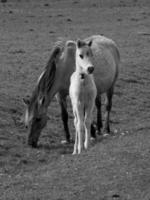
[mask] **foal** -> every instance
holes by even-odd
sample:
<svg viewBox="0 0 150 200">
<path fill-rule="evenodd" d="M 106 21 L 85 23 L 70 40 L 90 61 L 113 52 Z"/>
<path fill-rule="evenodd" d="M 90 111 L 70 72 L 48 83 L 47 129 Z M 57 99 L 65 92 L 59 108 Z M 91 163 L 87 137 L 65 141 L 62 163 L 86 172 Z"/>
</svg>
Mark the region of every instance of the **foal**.
<svg viewBox="0 0 150 200">
<path fill-rule="evenodd" d="M 72 75 L 70 81 L 70 85 L 69 92 L 71 100 L 74 117 L 75 132 L 75 141 L 73 154 L 77 154 L 76 153 L 80 154 L 82 150 L 83 146 L 83 136 L 84 138 L 84 148 L 87 149 L 88 147 L 90 134 L 90 130 L 92 119 L 92 114 L 95 102 L 95 99 L 97 94 L 97 90 L 95 85 L 94 78 L 92 74 L 94 70 L 94 67 L 92 63 L 93 57 L 91 48 L 92 41 L 88 42 L 90 43 L 85 43 L 84 41 L 78 40 L 76 46 L 75 61 L 76 59 L 76 69 L 74 73 Z"/>
</svg>

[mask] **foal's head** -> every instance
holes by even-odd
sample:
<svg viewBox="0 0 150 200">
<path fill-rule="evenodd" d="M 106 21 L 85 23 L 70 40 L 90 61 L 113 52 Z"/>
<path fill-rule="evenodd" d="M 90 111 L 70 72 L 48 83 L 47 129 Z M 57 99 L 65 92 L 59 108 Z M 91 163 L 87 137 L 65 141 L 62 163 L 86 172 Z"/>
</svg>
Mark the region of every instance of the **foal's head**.
<svg viewBox="0 0 150 200">
<path fill-rule="evenodd" d="M 83 73 L 89 74 L 93 73 L 94 69 L 93 62 L 93 56 L 91 48 L 92 42 L 93 41 L 91 41 L 87 43 L 83 41 L 79 40 L 78 39 L 76 46 L 76 64 L 77 70 L 79 70 Z"/>
</svg>

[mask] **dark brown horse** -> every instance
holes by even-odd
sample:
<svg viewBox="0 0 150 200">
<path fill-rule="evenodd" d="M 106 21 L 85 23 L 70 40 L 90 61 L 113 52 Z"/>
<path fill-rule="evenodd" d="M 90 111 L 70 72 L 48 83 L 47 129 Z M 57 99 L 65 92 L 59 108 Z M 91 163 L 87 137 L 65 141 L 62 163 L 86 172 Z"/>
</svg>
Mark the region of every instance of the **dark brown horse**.
<svg viewBox="0 0 150 200">
<path fill-rule="evenodd" d="M 70 82 L 70 75 L 74 72 L 75 68 L 75 59 L 76 43 L 73 41 L 68 41 L 64 42 L 61 41 L 56 43 L 51 52 L 50 58 L 45 69 L 40 76 L 30 99 L 23 99 L 26 105 L 25 120 L 25 125 L 29 128 L 30 134 L 29 132 L 28 144 L 32 146 L 32 147 L 36 147 L 40 134 L 42 130 L 45 126 L 47 122 L 47 110 L 50 103 L 53 97 L 57 94 L 57 98 L 60 104 L 61 108 L 61 113 L 67 142 L 70 142 L 70 135 L 68 125 L 68 114 L 67 109 L 66 98 L 68 94 Z M 100 133 L 102 127 L 101 104 L 101 94 L 106 92 L 106 110 L 104 130 L 108 133 L 110 132 L 109 119 L 111 109 L 112 105 L 112 99 L 114 88 L 115 83 L 117 79 L 120 59 L 119 52 L 117 47 L 114 41 L 103 36 L 97 35 L 85 39 L 84 41 L 87 42 L 92 41 L 92 45 L 91 47 L 94 60 L 94 66 L 96 66 L 94 72 L 94 77 L 97 90 L 96 106 L 97 108 L 97 128 Z M 95 129 L 91 125 L 91 130 L 94 135 Z"/>
</svg>

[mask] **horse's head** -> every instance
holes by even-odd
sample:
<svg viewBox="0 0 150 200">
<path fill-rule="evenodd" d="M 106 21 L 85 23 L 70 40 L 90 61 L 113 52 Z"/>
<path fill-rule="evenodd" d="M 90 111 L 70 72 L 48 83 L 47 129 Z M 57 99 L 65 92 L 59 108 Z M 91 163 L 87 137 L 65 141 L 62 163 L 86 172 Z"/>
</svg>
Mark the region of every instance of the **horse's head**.
<svg viewBox="0 0 150 200">
<path fill-rule="evenodd" d="M 91 41 L 87 43 L 83 41 L 79 40 L 77 40 L 76 49 L 76 64 L 79 70 L 83 73 L 89 74 L 93 73 L 94 69 L 93 62 L 93 56 L 91 48 L 92 42 L 93 41 Z"/>
<path fill-rule="evenodd" d="M 28 128 L 29 128 L 29 133 L 28 144 L 32 146 L 32 147 L 36 147 L 37 146 L 37 142 L 40 135 L 41 130 L 43 129 L 46 124 L 48 119 L 47 114 L 47 107 L 45 103 L 45 97 L 44 97 L 40 99 L 39 98 L 35 99 L 32 97 L 29 99 L 23 99 L 24 102 L 26 107 L 25 112 L 25 119 L 24 117 L 25 127 Z"/>
<path fill-rule="evenodd" d="M 44 105 L 45 101 L 45 97 L 37 98 L 38 99 L 31 97 L 33 98 L 29 98 L 30 97 L 26 98 L 23 98 L 23 99 L 25 106 L 25 114 L 24 119 L 25 127 L 27 128 L 31 126 L 35 121 L 39 122 L 42 117 L 46 115 L 46 113 L 47 109 L 45 103 Z"/>
</svg>

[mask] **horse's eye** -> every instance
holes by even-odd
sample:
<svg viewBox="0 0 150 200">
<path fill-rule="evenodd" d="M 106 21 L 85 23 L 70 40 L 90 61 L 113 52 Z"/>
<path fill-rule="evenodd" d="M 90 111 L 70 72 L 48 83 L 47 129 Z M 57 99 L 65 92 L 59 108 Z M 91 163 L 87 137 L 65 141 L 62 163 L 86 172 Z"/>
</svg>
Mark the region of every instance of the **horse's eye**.
<svg viewBox="0 0 150 200">
<path fill-rule="evenodd" d="M 83 59 L 83 55 L 81 54 L 79 55 L 81 59 Z"/>
<path fill-rule="evenodd" d="M 89 56 L 89 52 L 87 52 L 87 56 Z"/>
</svg>

